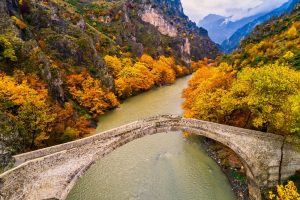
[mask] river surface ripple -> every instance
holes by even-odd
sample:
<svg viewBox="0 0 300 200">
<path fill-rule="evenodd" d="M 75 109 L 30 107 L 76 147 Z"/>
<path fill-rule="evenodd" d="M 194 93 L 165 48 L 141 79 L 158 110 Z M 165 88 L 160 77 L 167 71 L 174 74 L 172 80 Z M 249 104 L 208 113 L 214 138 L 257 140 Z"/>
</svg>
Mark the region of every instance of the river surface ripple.
<svg viewBox="0 0 300 200">
<path fill-rule="evenodd" d="M 201 138 L 196 136 L 185 139 L 180 132 L 173 132 L 171 133 L 164 133 L 146 137 L 134 141 L 116 150 L 92 166 L 82 178 L 78 180 L 75 186 L 70 193 L 67 200 L 233 200 L 234 196 L 226 176 L 222 172 L 218 165 L 207 155 L 201 146 Z M 100 118 L 97 132 L 99 132 L 113 128 L 141 119 L 161 114 L 182 114 L 181 105 L 183 101 L 181 97 L 182 90 L 187 87 L 187 82 L 190 77 L 186 77 L 178 80 L 175 84 L 158 88 L 131 98 L 122 103 L 119 108 L 107 113 Z"/>
</svg>

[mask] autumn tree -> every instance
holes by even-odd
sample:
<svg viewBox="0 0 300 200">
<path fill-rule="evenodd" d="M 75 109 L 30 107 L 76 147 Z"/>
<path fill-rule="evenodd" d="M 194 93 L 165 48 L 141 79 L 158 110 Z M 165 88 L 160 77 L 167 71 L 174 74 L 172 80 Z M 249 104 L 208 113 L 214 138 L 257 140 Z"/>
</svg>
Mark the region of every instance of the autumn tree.
<svg viewBox="0 0 300 200">
<path fill-rule="evenodd" d="M 193 77 L 189 82 L 189 87 L 183 93 L 183 97 L 186 99 L 183 105 L 183 109 L 185 110 L 185 117 L 194 118 L 222 123 L 226 122 L 224 121 L 225 114 L 221 106 L 221 102 L 223 97 L 227 94 L 228 90 L 231 86 L 237 72 L 233 70 L 231 66 L 224 63 L 218 68 L 216 68 L 209 66 L 203 66 L 195 73 Z"/>
<path fill-rule="evenodd" d="M 52 106 L 51 111 L 52 113 L 56 113 L 56 118 L 53 122 L 53 134 L 51 134 L 48 141 L 50 145 L 53 144 L 57 143 L 57 141 L 62 142 L 64 142 L 84 137 L 86 135 L 90 134 L 94 129 L 90 127 L 90 122 L 83 116 L 78 116 L 78 114 L 75 110 L 72 104 L 73 103 L 68 102 L 66 103 L 65 103 L 64 107 L 59 106 L 61 105 L 56 104 Z"/>
<path fill-rule="evenodd" d="M 134 94 L 139 92 L 148 90 L 153 87 L 154 83 L 154 76 L 144 64 L 140 62 L 136 62 L 133 66 L 125 66 L 120 73 L 119 72 L 118 78 L 115 82 L 118 93 L 118 97 L 119 96 L 123 98 L 128 97 Z"/>
<path fill-rule="evenodd" d="M 13 76 L 9 76 L 3 73 L 0 74 L 0 117 L 4 117 L 7 119 L 0 125 L 2 146 L 11 152 L 16 153 L 56 144 L 78 138 L 90 133 L 93 129 L 89 128 L 90 123 L 84 116 L 80 116 L 74 109 L 71 103 L 66 103 L 64 107 L 62 107 L 50 99 L 48 95 L 47 85 L 40 80 L 36 75 L 30 74 L 26 74 L 21 71 L 15 71 Z"/>
<path fill-rule="evenodd" d="M 114 77 L 118 77 L 117 76 L 122 69 L 122 63 L 121 59 L 120 59 L 117 57 L 116 56 L 112 56 L 106 55 L 104 58 L 105 61 L 110 70 L 113 72 Z"/>
<path fill-rule="evenodd" d="M 17 59 L 14 48 L 12 44 L 4 35 L 0 35 L 0 61 L 4 59 L 7 59 L 11 61 L 17 61 Z"/>
<path fill-rule="evenodd" d="M 72 96 L 81 106 L 85 108 L 95 117 L 101 114 L 110 109 L 114 108 L 119 105 L 119 103 L 114 93 L 108 90 L 102 85 L 100 80 L 97 80 L 92 77 L 85 71 L 84 71 L 79 74 L 75 74 L 67 76 L 67 83 L 69 91 Z"/>
<path fill-rule="evenodd" d="M 35 148 L 36 144 L 36 139 L 40 137 L 40 141 L 46 139 L 48 131 L 50 131 L 51 123 L 55 119 L 55 114 L 51 114 L 49 106 L 47 105 L 47 101 L 48 93 L 43 84 L 38 86 L 37 81 L 34 76 L 31 79 L 36 81 L 34 84 L 39 89 L 35 89 L 28 84 L 27 80 L 22 80 L 21 83 L 17 83 L 13 77 L 8 76 L 4 74 L 0 74 L 0 89 L 1 109 L 6 112 L 13 116 L 14 115 L 19 132 L 24 147 Z"/>
<path fill-rule="evenodd" d="M 210 62 L 213 62 L 207 58 L 204 58 L 204 59 L 197 61 L 192 61 L 191 64 L 192 72 L 195 72 L 199 69 L 203 67 L 208 66 Z"/>
<path fill-rule="evenodd" d="M 143 62 L 147 68 L 151 71 L 153 68 L 153 64 L 154 66 L 155 61 L 151 56 L 147 54 L 143 54 L 139 60 L 142 64 Z"/>
<path fill-rule="evenodd" d="M 293 181 L 289 181 L 286 185 L 277 185 L 276 189 L 276 193 L 274 194 L 273 192 L 269 192 L 269 199 L 272 200 L 300 200 L 300 195 L 297 190 L 297 188 Z"/>
<path fill-rule="evenodd" d="M 20 19 L 15 16 L 12 16 L 11 18 L 14 22 L 17 27 L 22 30 L 26 29 L 27 28 L 27 24 Z"/>
<path fill-rule="evenodd" d="M 37 146 L 41 145 L 43 141 L 48 139 L 49 137 L 48 133 L 52 131 L 52 123 L 55 119 L 57 114 L 49 112 L 51 111 L 49 107 L 43 102 L 39 101 L 41 102 L 27 102 L 21 106 L 18 110 L 17 120 L 17 124 L 23 138 L 25 146 L 27 146 L 31 149 L 33 149 Z"/>
<path fill-rule="evenodd" d="M 174 58 L 170 58 L 163 56 L 161 56 L 158 61 L 157 61 L 153 64 L 153 68 L 151 71 L 151 72 L 154 76 L 154 80 L 156 84 L 157 85 L 161 85 L 174 83 L 176 79 L 176 74 L 174 70 L 175 65 L 175 61 Z"/>
<path fill-rule="evenodd" d="M 120 98 L 125 98 L 133 95 L 137 93 L 151 89 L 154 85 L 161 86 L 159 85 L 169 84 L 173 83 L 176 79 L 176 77 L 180 77 L 185 75 L 189 73 L 188 68 L 180 65 L 176 65 L 175 58 L 171 57 L 160 56 L 158 60 L 153 59 L 149 54 L 143 54 L 135 63 L 133 59 L 127 57 L 119 58 L 115 56 L 105 56 L 105 61 L 107 65 L 113 72 L 117 93 Z"/>
<path fill-rule="evenodd" d="M 180 65 L 176 65 L 174 68 L 175 74 L 176 72 L 176 77 L 182 77 L 190 73 L 190 71 L 187 67 Z"/>
<path fill-rule="evenodd" d="M 292 112 L 295 108 L 292 107 L 297 99 L 294 100 L 294 96 L 299 95 L 300 89 L 300 73 L 285 66 L 279 66 L 275 64 L 273 65 L 269 65 L 259 68 L 245 68 L 239 73 L 237 79 L 232 86 L 228 94 L 223 98 L 221 103 L 224 111 L 228 113 L 231 113 L 237 110 L 249 111 L 248 123 L 252 126 L 260 130 L 281 134 L 288 134 L 292 132 L 292 127 L 296 120 Z"/>
</svg>

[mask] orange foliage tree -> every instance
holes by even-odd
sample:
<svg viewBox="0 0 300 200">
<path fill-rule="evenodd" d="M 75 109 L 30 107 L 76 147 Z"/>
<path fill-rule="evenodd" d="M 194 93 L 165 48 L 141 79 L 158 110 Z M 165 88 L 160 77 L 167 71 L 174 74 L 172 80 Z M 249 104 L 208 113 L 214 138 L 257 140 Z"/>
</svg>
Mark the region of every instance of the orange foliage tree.
<svg viewBox="0 0 300 200">
<path fill-rule="evenodd" d="M 115 107 L 119 105 L 119 103 L 114 93 L 104 88 L 100 81 L 95 79 L 89 75 L 85 70 L 79 74 L 75 74 L 67 76 L 67 83 L 69 91 L 72 96 L 81 106 L 85 108 L 95 117 L 102 114 L 106 111 Z"/>
<path fill-rule="evenodd" d="M 156 61 L 153 65 L 152 73 L 154 76 L 155 83 L 158 85 L 170 84 L 175 82 L 176 78 L 176 74 L 173 68 L 175 67 L 175 62 L 174 58 L 168 58 L 164 56 L 161 56 L 158 61 Z"/>
<path fill-rule="evenodd" d="M 83 137 L 84 137 L 84 135 L 90 134 L 94 129 L 89 127 L 89 122 L 86 118 L 82 116 L 78 116 L 78 115 L 75 111 L 73 106 L 71 103 L 67 102 L 67 104 L 66 102 L 63 109 L 60 105 L 55 104 L 52 108 L 51 112 L 57 114 L 56 118 L 53 123 L 53 132 L 57 134 L 55 135 L 51 134 L 53 135 L 49 138 L 49 143 L 51 144 L 55 144 L 58 137 L 62 142 L 73 140 Z"/>
<path fill-rule="evenodd" d="M 41 81 L 36 75 L 25 74 L 20 71 L 15 71 L 14 77 L 3 74 L 5 73 L 0 74 L 0 113 L 5 115 L 9 118 L 14 120 L 18 131 L 21 143 L 20 144 L 14 143 L 16 149 L 18 149 L 22 151 L 56 144 L 65 141 L 82 137 L 86 134 L 90 133 L 93 129 L 89 128 L 89 121 L 84 117 L 80 117 L 74 110 L 72 104 L 66 103 L 65 108 L 60 107 L 52 102 L 48 95 L 48 91 L 46 88 L 46 84 Z M 70 130 L 76 131 L 76 134 L 70 135 Z M 68 137 L 65 136 L 69 133 Z"/>
<path fill-rule="evenodd" d="M 144 54 L 134 63 L 133 59 L 127 58 L 119 58 L 115 56 L 105 56 L 105 61 L 107 65 L 113 72 L 117 93 L 119 97 L 124 98 L 131 96 L 137 93 L 151 89 L 155 85 L 161 85 L 174 83 L 177 77 L 183 76 L 189 73 L 189 69 L 185 67 L 180 65 L 176 65 L 174 57 L 168 57 L 162 56 L 157 60 L 153 59 L 150 55 Z"/>
<path fill-rule="evenodd" d="M 35 142 L 37 138 L 47 134 L 51 129 L 51 123 L 55 118 L 55 114 L 51 113 L 48 105 L 47 104 L 48 93 L 44 86 L 45 85 L 40 85 L 39 89 L 37 90 L 33 88 L 28 84 L 27 80 L 23 80 L 20 84 L 14 78 L 2 73 L 0 76 L 0 92 L 1 110 L 12 115 L 16 112 L 18 114 L 14 117 L 17 121 L 17 125 L 20 133 L 20 135 L 23 139 L 23 145 L 31 149 L 35 147 Z M 32 76 L 33 81 L 36 77 Z M 47 139 L 45 135 L 44 139 Z M 34 85 L 38 85 L 37 83 Z"/>
<path fill-rule="evenodd" d="M 215 68 L 211 66 L 205 66 L 201 68 L 194 74 L 193 78 L 189 81 L 189 85 L 188 89 L 184 90 L 183 97 L 186 99 L 183 105 L 183 109 L 185 110 L 185 117 L 194 118 L 222 123 L 226 120 L 223 109 L 222 111 L 221 102 L 222 98 L 226 95 L 227 91 L 231 86 L 236 75 L 236 71 L 232 69 L 233 68 L 225 63 L 219 68 Z"/>
</svg>

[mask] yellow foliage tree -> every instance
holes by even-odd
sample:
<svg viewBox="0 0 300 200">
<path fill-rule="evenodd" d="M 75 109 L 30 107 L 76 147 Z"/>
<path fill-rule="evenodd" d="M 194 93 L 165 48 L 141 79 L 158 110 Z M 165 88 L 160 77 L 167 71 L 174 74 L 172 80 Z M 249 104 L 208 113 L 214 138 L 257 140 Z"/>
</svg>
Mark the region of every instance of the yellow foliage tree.
<svg viewBox="0 0 300 200">
<path fill-rule="evenodd" d="M 232 69 L 229 71 L 230 66 L 225 67 L 221 68 L 216 68 L 209 66 L 204 66 L 196 71 L 193 77 L 189 82 L 189 87 L 183 93 L 183 97 L 186 99 L 183 105 L 185 112 L 184 116 L 190 118 L 195 118 L 222 123 L 224 123 L 224 113 L 221 107 L 221 102 L 223 97 L 227 94 L 227 91 L 231 86 L 237 72 Z"/>
<path fill-rule="evenodd" d="M 15 22 L 16 26 L 17 26 L 22 30 L 26 29 L 27 28 L 27 24 L 25 23 L 20 19 L 15 16 L 12 16 L 11 19 Z"/>
<path fill-rule="evenodd" d="M 197 70 L 201 68 L 209 65 L 210 60 L 208 58 L 204 58 L 204 59 L 197 61 L 192 61 L 191 65 L 192 69 L 192 72 L 196 72 Z"/>
<path fill-rule="evenodd" d="M 48 139 L 49 137 L 48 133 L 50 133 L 52 129 L 52 123 L 55 119 L 57 114 L 49 112 L 51 111 L 49 107 L 45 102 L 40 101 L 36 102 L 37 101 L 33 102 L 27 102 L 21 106 L 18 110 L 18 114 L 17 118 L 18 120 L 17 125 L 18 123 L 19 130 L 21 130 L 21 133 L 25 139 L 24 141 L 29 145 L 30 149 L 34 149 L 37 146 L 43 146 L 42 143 L 43 141 Z"/>
<path fill-rule="evenodd" d="M 24 104 L 27 102 L 40 102 L 40 101 L 44 102 L 49 94 L 45 88 L 41 88 L 39 92 L 29 86 L 26 80 L 24 80 L 19 84 L 15 81 L 13 77 L 8 76 L 2 73 L 1 75 L 0 73 L 0 98 L 3 99 L 10 101 L 14 104 L 19 106 Z"/>
<path fill-rule="evenodd" d="M 106 55 L 104 58 L 105 61 L 110 70 L 112 70 L 114 77 L 118 77 L 117 76 L 122 69 L 122 63 L 120 59 L 115 56 L 112 56 Z"/>
<path fill-rule="evenodd" d="M 277 185 L 277 194 L 272 193 L 274 192 L 269 192 L 269 199 L 272 200 L 300 200 L 300 195 L 297 190 L 297 188 L 294 183 L 295 182 L 289 181 L 285 186 L 281 185 Z"/>
<path fill-rule="evenodd" d="M 155 61 L 151 56 L 147 54 L 143 54 L 140 59 L 140 62 L 144 63 L 146 67 L 150 70 L 154 69 L 153 68 L 154 63 Z"/>
<path fill-rule="evenodd" d="M 175 62 L 174 58 L 168 58 L 164 56 L 161 56 L 158 61 L 156 61 L 153 65 L 152 73 L 154 76 L 155 83 L 158 85 L 170 84 L 175 82 L 176 78 L 176 74 L 174 70 L 175 66 Z"/>
<path fill-rule="evenodd" d="M 47 103 L 48 96 L 48 92 L 44 85 L 38 80 L 36 76 L 28 76 L 19 83 L 12 77 L 6 75 L 2 73 L 0 76 L 0 94 L 1 110 L 5 110 L 7 112 L 11 112 L 14 107 L 16 107 L 17 113 L 15 117 L 20 134 L 23 140 L 23 145 L 28 148 L 32 149 L 40 145 L 43 141 L 48 139 L 48 134 L 52 129 L 52 123 L 57 115 L 50 112 L 50 107 Z"/>
<path fill-rule="evenodd" d="M 125 66 L 119 74 L 117 80 L 115 81 L 117 90 L 118 92 L 118 96 L 122 97 L 122 98 L 130 96 L 135 93 L 148 90 L 154 86 L 154 77 L 147 67 L 142 63 L 138 62 L 133 65 L 135 66 Z"/>
<path fill-rule="evenodd" d="M 186 75 L 190 73 L 189 69 L 185 67 L 180 65 L 176 65 L 175 68 L 175 72 L 177 77 L 181 77 Z"/>
<path fill-rule="evenodd" d="M 0 60 L 7 59 L 8 59 L 12 61 L 17 61 L 17 57 L 16 56 L 15 51 L 12 44 L 11 43 L 4 35 L 0 35 Z"/>
<path fill-rule="evenodd" d="M 290 98 L 300 93 L 300 74 L 299 72 L 284 66 L 279 66 L 275 64 L 273 65 L 269 65 L 259 68 L 245 68 L 240 72 L 229 93 L 222 101 L 223 110 L 230 113 L 236 110 L 247 110 L 251 113 L 251 117 L 250 121 L 251 125 L 258 129 L 274 133 L 290 135 L 291 131 L 292 127 L 291 127 L 295 120 L 291 111 L 293 109 L 291 106 Z"/>
</svg>

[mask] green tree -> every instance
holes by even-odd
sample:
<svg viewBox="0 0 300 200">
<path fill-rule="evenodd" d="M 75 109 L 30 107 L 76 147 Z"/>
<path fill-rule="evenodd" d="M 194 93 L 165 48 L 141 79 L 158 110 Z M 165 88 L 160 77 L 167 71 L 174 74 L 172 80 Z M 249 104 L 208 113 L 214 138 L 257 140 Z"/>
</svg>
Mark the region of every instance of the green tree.
<svg viewBox="0 0 300 200">
<path fill-rule="evenodd" d="M 222 108 L 226 113 L 231 113 L 237 110 L 245 111 L 246 110 L 250 112 L 251 116 L 249 122 L 254 127 L 260 130 L 281 134 L 290 134 L 296 121 L 295 111 L 292 112 L 297 101 L 294 96 L 299 95 L 300 89 L 300 73 L 288 67 L 275 65 L 267 65 L 260 68 L 245 68 L 239 73 L 228 94 L 222 99 Z"/>
<path fill-rule="evenodd" d="M 0 61 L 6 59 L 13 61 L 17 61 L 17 58 L 15 54 L 15 51 L 12 44 L 11 43 L 4 35 L 0 35 Z"/>
<path fill-rule="evenodd" d="M 18 110 L 17 120 L 17 124 L 22 136 L 23 140 L 25 146 L 30 147 L 30 149 L 34 149 L 36 146 L 40 146 L 36 140 L 38 137 L 38 141 L 41 142 L 44 140 L 48 139 L 48 135 L 46 134 L 50 133 L 51 129 L 51 125 L 54 120 L 55 120 L 56 114 L 50 112 L 50 108 L 43 102 L 26 102 L 25 104 L 21 106 Z"/>
</svg>

